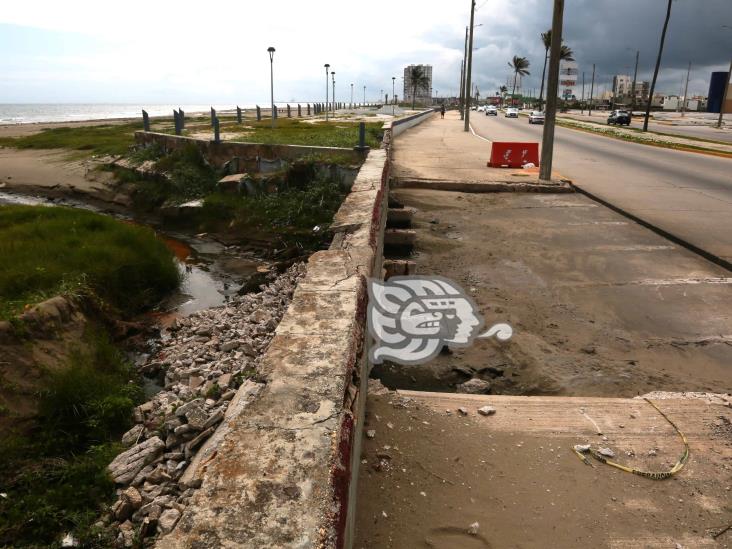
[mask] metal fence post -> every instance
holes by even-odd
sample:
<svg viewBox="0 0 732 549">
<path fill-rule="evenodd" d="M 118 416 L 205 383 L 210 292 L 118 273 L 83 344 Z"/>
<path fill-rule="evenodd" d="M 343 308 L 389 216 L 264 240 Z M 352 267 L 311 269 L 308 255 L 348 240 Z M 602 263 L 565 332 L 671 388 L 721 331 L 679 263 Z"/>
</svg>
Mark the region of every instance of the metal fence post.
<svg viewBox="0 0 732 549">
<path fill-rule="evenodd" d="M 213 126 L 214 128 L 214 142 L 218 144 L 219 142 L 220 144 L 220 128 L 219 121 L 218 117 L 215 117 Z"/>
<path fill-rule="evenodd" d="M 261 121 L 261 109 L 259 105 L 256 105 L 256 111 L 257 121 Z"/>
<path fill-rule="evenodd" d="M 146 133 L 150 131 L 150 125 L 149 116 L 147 112 L 143 109 L 142 111 L 143 123 L 143 129 Z"/>
<path fill-rule="evenodd" d="M 237 121 L 240 125 L 242 122 L 242 112 L 241 108 L 237 105 L 236 110 L 237 108 Z"/>
</svg>

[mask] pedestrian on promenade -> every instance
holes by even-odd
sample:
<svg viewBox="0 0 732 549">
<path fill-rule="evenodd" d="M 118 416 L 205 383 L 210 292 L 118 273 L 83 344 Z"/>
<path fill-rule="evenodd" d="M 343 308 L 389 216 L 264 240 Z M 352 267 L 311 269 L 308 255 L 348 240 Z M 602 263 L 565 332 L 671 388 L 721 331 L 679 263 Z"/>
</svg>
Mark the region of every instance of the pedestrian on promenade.
<svg viewBox="0 0 732 549">
<path fill-rule="evenodd" d="M 440 112 L 441 114 L 441 118 L 444 119 L 445 112 L 445 108 L 444 104 L 442 105 L 441 106 Z"/>
</svg>

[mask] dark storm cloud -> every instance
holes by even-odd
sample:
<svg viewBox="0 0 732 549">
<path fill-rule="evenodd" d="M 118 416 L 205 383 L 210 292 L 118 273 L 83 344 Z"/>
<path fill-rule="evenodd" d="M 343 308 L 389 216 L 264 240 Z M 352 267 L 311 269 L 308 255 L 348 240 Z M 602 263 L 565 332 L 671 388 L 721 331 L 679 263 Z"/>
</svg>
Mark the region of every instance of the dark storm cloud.
<svg viewBox="0 0 732 549">
<path fill-rule="evenodd" d="M 597 66 L 596 81 L 608 90 L 613 74 L 632 74 L 636 49 L 640 51 L 639 80 L 651 80 L 667 4 L 666 0 L 565 0 L 563 41 L 574 50 L 580 71 L 585 71 L 588 83 L 593 63 Z M 678 93 L 689 61 L 693 64 L 689 92 L 706 94 L 711 72 L 715 70 L 727 70 L 732 52 L 732 27 L 732 13 L 732 0 L 674 0 L 657 87 L 658 92 Z M 511 75 L 507 63 L 515 55 L 528 57 L 531 62 L 531 76 L 524 79 L 524 88 L 539 88 L 544 51 L 539 34 L 551 27 L 552 0 L 506 1 L 489 0 L 476 12 L 476 24 L 483 23 L 475 32 L 474 79 L 483 92 L 493 93 Z M 451 29 L 453 34 L 447 39 L 447 30 L 436 29 L 438 39 L 445 38 L 443 44 L 456 50 L 457 61 L 445 73 L 459 73 L 464 29 Z"/>
</svg>

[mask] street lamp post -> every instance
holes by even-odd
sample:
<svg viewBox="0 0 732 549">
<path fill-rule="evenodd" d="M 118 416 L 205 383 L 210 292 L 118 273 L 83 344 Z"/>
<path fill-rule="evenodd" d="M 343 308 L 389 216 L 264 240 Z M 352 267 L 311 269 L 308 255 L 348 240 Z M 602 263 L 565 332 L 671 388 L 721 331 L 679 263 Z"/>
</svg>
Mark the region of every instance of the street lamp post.
<svg viewBox="0 0 732 549">
<path fill-rule="evenodd" d="M 275 47 L 269 47 L 267 51 L 268 51 L 270 59 L 271 73 L 271 127 L 274 128 L 275 126 L 275 109 L 273 95 L 273 56 L 275 51 Z"/>
<path fill-rule="evenodd" d="M 326 83 L 326 95 L 325 110 L 326 122 L 328 121 L 329 105 L 329 85 L 328 76 L 329 72 L 330 64 L 327 63 L 323 66 L 325 67 Z"/>
<path fill-rule="evenodd" d="M 364 85 L 363 88 L 363 104 L 365 107 L 366 101 L 366 85 Z"/>
<path fill-rule="evenodd" d="M 353 104 L 353 96 L 354 84 L 352 83 L 350 84 L 351 88 L 351 97 L 350 101 L 351 107 Z"/>
<path fill-rule="evenodd" d="M 397 77 L 392 77 L 393 88 L 392 99 L 392 114 L 394 117 L 395 113 L 395 78 Z"/>
<path fill-rule="evenodd" d="M 331 70 L 332 84 L 332 99 L 333 113 L 335 114 L 336 107 L 335 100 L 335 77 L 334 79 L 335 72 Z"/>
</svg>

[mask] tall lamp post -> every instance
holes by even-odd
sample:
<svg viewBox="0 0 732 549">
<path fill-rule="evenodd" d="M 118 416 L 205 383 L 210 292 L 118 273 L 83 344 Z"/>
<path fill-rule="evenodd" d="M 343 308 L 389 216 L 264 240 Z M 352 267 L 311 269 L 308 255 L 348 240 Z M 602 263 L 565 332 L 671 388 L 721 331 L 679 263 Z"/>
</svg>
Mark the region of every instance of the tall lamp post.
<svg viewBox="0 0 732 549">
<path fill-rule="evenodd" d="M 275 109 L 273 95 L 273 56 L 275 51 L 275 47 L 269 47 L 267 51 L 268 51 L 270 59 L 271 71 L 271 127 L 274 128 L 275 126 Z"/>
<path fill-rule="evenodd" d="M 469 31 L 468 53 L 466 61 L 466 74 L 465 87 L 466 91 L 465 104 L 464 131 L 468 132 L 470 127 L 469 116 L 470 118 L 471 98 L 471 80 L 472 58 L 474 23 L 475 0 L 471 0 L 471 7 Z"/>
<path fill-rule="evenodd" d="M 363 103 L 365 106 L 366 102 L 366 85 L 364 85 L 363 88 Z"/>
<path fill-rule="evenodd" d="M 328 101 L 329 103 L 329 83 L 328 79 L 330 64 L 327 63 L 323 66 L 325 67 L 326 83 L 326 96 L 325 109 L 326 123 L 328 120 L 329 106 Z"/>
<path fill-rule="evenodd" d="M 335 116 L 336 105 L 335 102 L 335 77 L 334 79 L 335 72 L 331 70 L 332 84 L 332 98 L 333 112 Z"/>
<path fill-rule="evenodd" d="M 394 117 L 395 113 L 395 78 L 397 77 L 392 77 L 392 84 L 393 89 L 392 98 L 392 114 Z"/>
<path fill-rule="evenodd" d="M 351 88 L 351 96 L 350 103 L 352 107 L 353 101 L 353 95 L 354 87 L 354 83 L 352 83 L 350 84 Z"/>
</svg>

